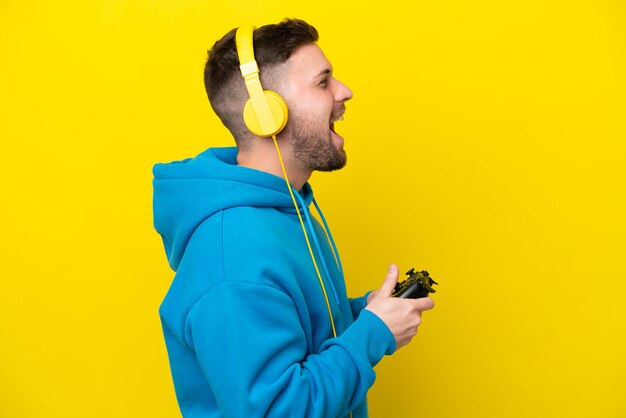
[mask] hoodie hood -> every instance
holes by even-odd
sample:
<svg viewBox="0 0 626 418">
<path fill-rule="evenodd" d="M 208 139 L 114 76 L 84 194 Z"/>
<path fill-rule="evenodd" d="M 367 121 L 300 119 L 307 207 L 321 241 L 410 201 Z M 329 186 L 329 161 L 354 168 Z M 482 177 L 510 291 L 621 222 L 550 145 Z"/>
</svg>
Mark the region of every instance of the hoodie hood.
<svg viewBox="0 0 626 418">
<path fill-rule="evenodd" d="M 176 271 L 183 255 L 189 239 L 194 231 L 205 219 L 222 210 L 240 206 L 263 207 L 273 207 L 296 216 L 296 212 L 284 179 L 268 173 L 236 165 L 237 147 L 228 148 L 212 148 L 203 152 L 196 157 L 164 164 L 160 163 L 154 166 L 153 194 L 154 226 L 162 238 L 170 267 Z M 307 208 L 313 199 L 313 191 L 307 182 L 299 194 Z"/>
</svg>

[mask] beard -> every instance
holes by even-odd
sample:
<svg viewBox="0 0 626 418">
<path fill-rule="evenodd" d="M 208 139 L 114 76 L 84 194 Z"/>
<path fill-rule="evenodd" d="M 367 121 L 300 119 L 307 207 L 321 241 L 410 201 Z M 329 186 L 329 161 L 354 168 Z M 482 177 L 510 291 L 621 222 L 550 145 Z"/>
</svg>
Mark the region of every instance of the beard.
<svg viewBox="0 0 626 418">
<path fill-rule="evenodd" d="M 347 162 L 347 156 L 344 150 L 337 147 L 333 141 L 328 122 L 324 123 L 296 114 L 290 114 L 290 124 L 292 127 L 292 144 L 296 161 L 306 169 L 328 172 L 338 170 L 344 167 Z"/>
</svg>

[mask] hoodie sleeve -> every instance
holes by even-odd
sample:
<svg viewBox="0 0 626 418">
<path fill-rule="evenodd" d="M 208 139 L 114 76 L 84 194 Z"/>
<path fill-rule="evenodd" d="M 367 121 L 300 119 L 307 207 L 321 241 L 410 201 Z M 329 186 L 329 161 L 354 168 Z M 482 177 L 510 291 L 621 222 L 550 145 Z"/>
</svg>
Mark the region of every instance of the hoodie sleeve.
<svg viewBox="0 0 626 418">
<path fill-rule="evenodd" d="M 349 299 L 351 311 L 352 311 L 353 317 L 356 320 L 361 312 L 366 306 L 367 304 L 367 298 L 372 291 L 369 291 L 363 296 L 355 298 L 351 298 Z"/>
<path fill-rule="evenodd" d="M 214 287 L 199 300 L 189 314 L 185 326 L 187 341 L 195 350 L 201 367 L 214 393 L 221 410 L 226 417 L 330 417 L 343 416 L 362 401 L 376 378 L 372 367 L 386 354 L 391 354 L 395 349 L 395 340 L 386 326 L 376 315 L 366 310 L 362 311 L 357 320 L 338 337 L 327 340 L 316 353 L 307 355 L 305 337 L 295 304 L 287 294 L 272 286 L 230 281 L 225 281 Z"/>
</svg>

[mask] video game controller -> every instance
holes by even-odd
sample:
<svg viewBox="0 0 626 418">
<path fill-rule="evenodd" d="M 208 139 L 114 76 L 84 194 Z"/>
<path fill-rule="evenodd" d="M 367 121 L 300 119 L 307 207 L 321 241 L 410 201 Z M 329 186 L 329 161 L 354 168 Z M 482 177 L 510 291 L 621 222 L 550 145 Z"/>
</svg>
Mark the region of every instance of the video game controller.
<svg viewBox="0 0 626 418">
<path fill-rule="evenodd" d="M 432 284 L 439 284 L 432 279 L 427 271 L 415 272 L 413 267 L 406 274 L 410 277 L 402 282 L 398 282 L 392 294 L 392 296 L 400 298 L 410 298 L 415 299 L 425 297 L 430 293 L 434 293 L 437 291 L 432 288 Z"/>
</svg>

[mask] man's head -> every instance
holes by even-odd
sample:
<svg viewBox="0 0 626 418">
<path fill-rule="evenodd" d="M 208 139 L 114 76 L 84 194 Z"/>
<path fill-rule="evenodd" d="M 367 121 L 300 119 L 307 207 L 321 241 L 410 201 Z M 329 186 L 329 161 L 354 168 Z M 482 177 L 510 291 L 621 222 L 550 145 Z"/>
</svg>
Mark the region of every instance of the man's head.
<svg viewBox="0 0 626 418">
<path fill-rule="evenodd" d="M 333 132 L 334 120 L 345 111 L 344 102 L 353 96 L 347 87 L 332 77 L 332 67 L 316 43 L 318 36 L 317 30 L 302 20 L 287 19 L 278 24 L 261 27 L 254 32 L 254 54 L 260 70 L 260 77 L 264 89 L 275 91 L 285 99 L 289 110 L 289 119 L 285 130 L 280 134 L 292 148 L 296 163 L 312 170 L 331 170 L 344 167 L 346 159 L 343 149 L 343 139 Z M 258 140 L 246 127 L 242 117 L 243 108 L 248 96 L 240 71 L 235 42 L 235 28 L 218 41 L 210 50 L 204 73 L 205 86 L 211 105 L 224 124 L 232 133 L 241 152 L 247 150 L 254 139 Z"/>
</svg>

